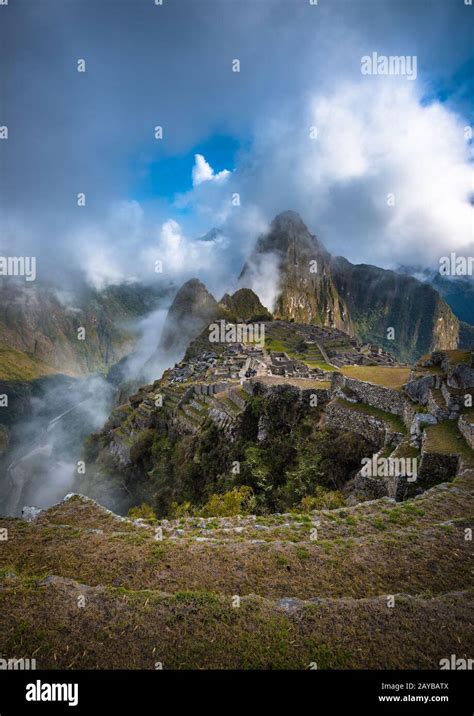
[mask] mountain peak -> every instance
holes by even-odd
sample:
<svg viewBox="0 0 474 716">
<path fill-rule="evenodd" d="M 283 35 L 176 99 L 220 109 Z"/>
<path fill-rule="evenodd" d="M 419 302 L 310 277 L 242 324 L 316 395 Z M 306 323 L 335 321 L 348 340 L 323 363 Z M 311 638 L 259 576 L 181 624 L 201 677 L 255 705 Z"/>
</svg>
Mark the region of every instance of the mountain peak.
<svg viewBox="0 0 474 716">
<path fill-rule="evenodd" d="M 293 210 L 286 210 L 276 215 L 273 220 L 271 224 L 271 228 L 273 229 L 293 227 L 297 229 L 305 231 L 309 233 L 307 227 L 303 221 L 299 213 Z"/>
<path fill-rule="evenodd" d="M 183 351 L 187 345 L 218 313 L 218 304 L 212 295 L 198 278 L 192 278 L 183 284 L 177 293 L 170 307 L 163 330 L 160 342 L 160 348 L 167 350 Z"/>
<path fill-rule="evenodd" d="M 256 246 L 256 253 L 275 252 L 284 256 L 291 247 L 306 254 L 312 255 L 316 252 L 321 252 L 326 253 L 324 248 L 318 241 L 316 237 L 311 234 L 308 228 L 298 213 L 292 210 L 287 210 L 275 216 L 269 227 L 269 231 L 258 239 Z"/>
<path fill-rule="evenodd" d="M 205 285 L 197 278 L 192 278 L 185 282 L 180 288 L 177 293 L 175 297 L 175 302 L 178 297 L 183 297 L 189 295 L 203 293 L 210 295 Z"/>
<path fill-rule="evenodd" d="M 219 305 L 229 317 L 237 322 L 252 320 L 271 320 L 271 314 L 262 304 L 257 294 L 251 288 L 239 288 L 232 296 L 226 293 L 222 298 Z"/>
<path fill-rule="evenodd" d="M 214 227 L 204 235 L 199 238 L 198 240 L 204 242 L 210 242 L 217 241 L 221 238 L 223 237 L 223 233 L 220 228 L 216 228 Z"/>
</svg>

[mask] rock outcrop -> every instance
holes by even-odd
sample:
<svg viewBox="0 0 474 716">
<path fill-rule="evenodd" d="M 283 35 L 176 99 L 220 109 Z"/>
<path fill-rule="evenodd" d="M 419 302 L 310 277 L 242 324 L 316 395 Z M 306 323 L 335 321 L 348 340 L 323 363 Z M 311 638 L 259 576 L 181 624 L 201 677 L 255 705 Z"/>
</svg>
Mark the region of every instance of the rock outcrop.
<svg viewBox="0 0 474 716">
<path fill-rule="evenodd" d="M 190 341 L 198 335 L 208 323 L 218 316 L 219 308 L 216 301 L 206 288 L 202 282 L 197 279 L 190 279 L 178 291 L 169 310 L 159 343 L 159 350 L 176 353 L 183 353 Z"/>
<path fill-rule="evenodd" d="M 338 328 L 366 342 L 375 343 L 396 355 L 399 360 L 410 361 L 436 350 L 448 350 L 472 345 L 474 338 L 474 328 L 459 321 L 449 306 L 431 285 L 407 275 L 365 264 L 354 265 L 342 257 L 333 258 L 316 237 L 312 236 L 298 214 L 289 210 L 277 216 L 272 223 L 269 232 L 259 238 L 254 251 L 242 270 L 240 278 L 243 285 L 250 285 L 253 277 L 266 262 L 276 261 L 277 296 L 274 311 L 275 318 Z"/>
<path fill-rule="evenodd" d="M 268 233 L 258 239 L 255 249 L 241 272 L 240 281 L 245 285 L 254 267 L 271 255 L 276 258 L 279 272 L 279 293 L 274 311 L 275 318 L 341 329 L 350 334 L 352 330 L 350 317 L 344 301 L 339 294 L 333 278 L 331 266 L 331 257 L 314 235 L 313 237 L 297 213 L 291 211 L 287 211 L 274 218 Z"/>
</svg>

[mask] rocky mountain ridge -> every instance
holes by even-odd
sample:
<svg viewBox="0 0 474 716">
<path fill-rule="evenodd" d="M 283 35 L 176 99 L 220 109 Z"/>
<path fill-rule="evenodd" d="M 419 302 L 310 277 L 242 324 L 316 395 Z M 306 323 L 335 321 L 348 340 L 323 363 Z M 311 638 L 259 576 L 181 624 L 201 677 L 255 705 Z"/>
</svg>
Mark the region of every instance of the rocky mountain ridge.
<svg viewBox="0 0 474 716">
<path fill-rule="evenodd" d="M 240 276 L 241 283 L 245 285 L 262 263 L 277 258 L 278 271 L 276 278 L 278 289 L 274 315 L 280 319 L 339 328 L 363 341 L 375 343 L 395 353 L 399 359 L 410 361 L 435 350 L 448 350 L 458 348 L 468 348 L 474 344 L 474 328 L 458 320 L 450 308 L 433 286 L 407 275 L 365 264 L 354 265 L 342 257 L 332 257 L 317 238 L 311 235 L 298 213 L 287 210 L 273 220 L 268 233 L 260 237 Z"/>
</svg>

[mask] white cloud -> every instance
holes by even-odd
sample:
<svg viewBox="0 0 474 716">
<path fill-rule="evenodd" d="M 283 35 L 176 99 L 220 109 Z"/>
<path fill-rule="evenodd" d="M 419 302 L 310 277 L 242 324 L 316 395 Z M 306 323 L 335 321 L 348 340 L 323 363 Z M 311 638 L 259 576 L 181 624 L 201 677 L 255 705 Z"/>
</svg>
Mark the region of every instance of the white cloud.
<svg viewBox="0 0 474 716">
<path fill-rule="evenodd" d="M 203 155 L 199 154 L 195 154 L 195 164 L 192 170 L 192 174 L 193 186 L 195 187 L 205 182 L 211 181 L 222 182 L 229 176 L 231 172 L 225 169 L 215 174 L 214 171 Z"/>
<path fill-rule="evenodd" d="M 464 122 L 440 103 L 422 106 L 413 85 L 374 85 L 369 82 L 345 87 L 328 98 L 314 98 L 310 111 L 321 136 L 307 153 L 302 152 L 300 170 L 306 181 L 309 216 L 318 231 L 318 218 L 310 208 L 315 196 L 329 242 L 342 253 L 347 253 L 347 242 L 351 243 L 350 252 L 365 261 L 378 261 L 386 265 L 409 260 L 431 264 L 437 261 L 440 255 L 451 249 L 464 250 L 472 240 L 472 209 L 469 202 L 472 179 L 472 167 L 469 162 L 470 149 L 464 138 Z M 386 199 L 390 193 L 394 198 L 394 206 L 389 205 Z"/>
<path fill-rule="evenodd" d="M 472 189 L 472 150 L 463 137 L 466 121 L 438 101 L 425 106 L 420 100 L 418 87 L 390 78 L 390 82 L 371 77 L 352 83 L 346 83 L 330 94 L 314 93 L 308 102 L 306 112 L 291 120 L 275 117 L 257 127 L 253 146 L 245 162 L 233 172 L 232 187 L 237 186 L 244 199 L 241 211 L 243 216 L 252 206 L 260 209 L 267 220 L 282 210 L 294 208 L 331 251 L 357 262 L 375 263 L 387 267 L 410 263 L 435 266 L 440 256 L 452 250 L 466 253 L 472 241 L 472 208 L 468 200 Z M 310 127 L 317 127 L 317 139 L 310 139 Z M 388 204 L 388 194 L 394 194 L 394 206 Z M 222 191 L 216 199 L 223 201 L 225 197 Z M 219 201 L 215 201 L 215 211 L 220 209 Z"/>
<path fill-rule="evenodd" d="M 139 279 L 153 278 L 155 261 L 163 261 L 163 276 L 179 283 L 196 274 L 218 293 L 231 288 L 256 239 L 276 213 L 294 208 L 333 254 L 346 256 L 349 260 L 392 267 L 402 263 L 435 267 L 440 256 L 454 251 L 467 253 L 472 239 L 472 209 L 468 200 L 472 185 L 471 150 L 464 137 L 466 121 L 438 102 L 422 105 L 415 84 L 370 77 L 342 85 L 332 93 L 315 93 L 307 99 L 306 110 L 291 118 L 275 115 L 255 128 L 253 145 L 234 171 L 215 174 L 202 155 L 197 155 L 193 175 L 194 189 L 176 198 L 171 211 L 185 207 L 204 230 L 184 229 L 173 216 L 154 224 L 137 202 L 126 202 L 115 208 L 102 227 L 91 227 L 81 238 L 81 259 L 90 280 L 98 286 L 128 278 L 131 271 Z M 214 226 L 224 229 L 224 237 L 216 242 L 199 242 L 188 234 L 199 235 Z M 255 290 L 259 281 L 265 286 L 267 304 L 272 303 L 271 270 L 255 278 Z M 232 206 L 232 193 L 239 192 L 242 202 L 240 207 Z M 310 139 L 309 127 L 317 127 L 317 139 Z M 394 206 L 387 205 L 387 194 L 394 194 Z"/>
</svg>

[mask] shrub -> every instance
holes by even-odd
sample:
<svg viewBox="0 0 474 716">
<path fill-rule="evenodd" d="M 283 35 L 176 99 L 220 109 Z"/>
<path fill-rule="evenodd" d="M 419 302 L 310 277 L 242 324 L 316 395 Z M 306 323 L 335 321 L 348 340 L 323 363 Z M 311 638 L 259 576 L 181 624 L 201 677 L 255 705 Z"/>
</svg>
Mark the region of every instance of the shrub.
<svg viewBox="0 0 474 716">
<path fill-rule="evenodd" d="M 149 522 L 156 521 L 156 516 L 154 511 L 152 507 L 147 503 L 142 503 L 141 505 L 133 507 L 129 510 L 127 516 L 131 519 L 143 519 L 149 521 Z"/>
<path fill-rule="evenodd" d="M 308 350 L 308 344 L 302 339 L 300 340 L 299 340 L 295 346 L 295 351 L 300 354 L 305 354 Z"/>
<path fill-rule="evenodd" d="M 171 505 L 170 514 L 170 518 L 175 519 L 179 519 L 195 515 L 196 510 L 188 500 L 180 504 L 175 501 Z"/>
<path fill-rule="evenodd" d="M 325 490 L 322 486 L 317 486 L 315 489 L 314 494 L 303 497 L 298 507 L 301 512 L 309 512 L 313 510 L 330 509 L 336 509 L 344 506 L 345 502 L 344 498 L 340 491 L 333 491 Z"/>
<path fill-rule="evenodd" d="M 254 501 L 253 490 L 248 486 L 244 485 L 230 491 L 220 494 L 213 494 L 209 500 L 199 512 L 199 516 L 206 517 L 220 517 L 233 516 L 239 514 L 248 514 L 254 506 Z"/>
<path fill-rule="evenodd" d="M 130 458 L 131 462 L 142 466 L 149 469 L 151 458 L 151 452 L 155 435 L 152 429 L 141 431 L 130 448 Z"/>
</svg>

